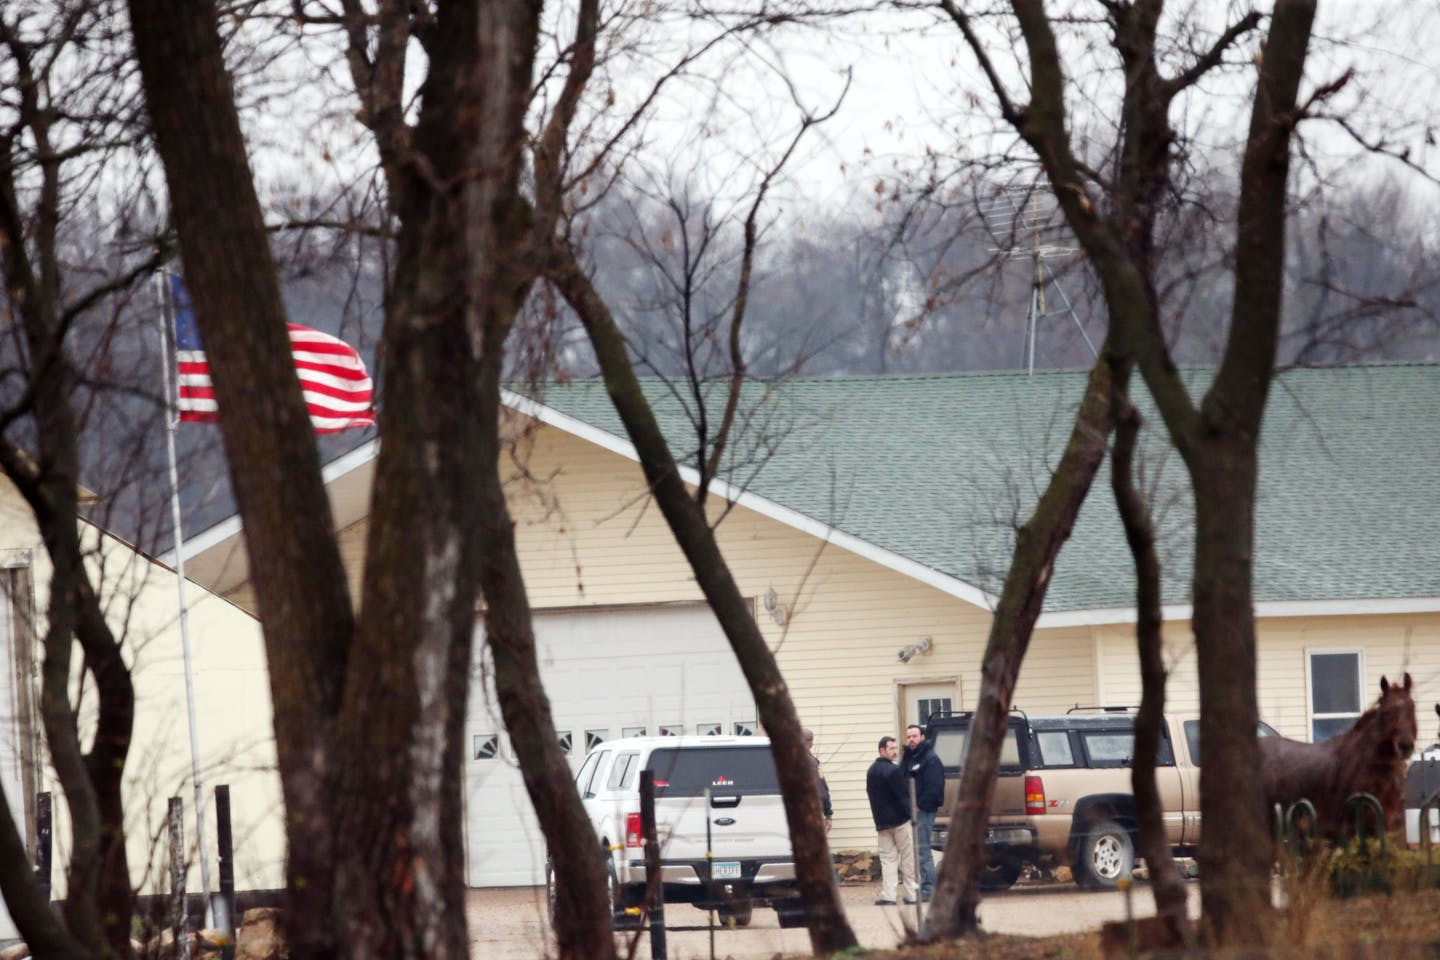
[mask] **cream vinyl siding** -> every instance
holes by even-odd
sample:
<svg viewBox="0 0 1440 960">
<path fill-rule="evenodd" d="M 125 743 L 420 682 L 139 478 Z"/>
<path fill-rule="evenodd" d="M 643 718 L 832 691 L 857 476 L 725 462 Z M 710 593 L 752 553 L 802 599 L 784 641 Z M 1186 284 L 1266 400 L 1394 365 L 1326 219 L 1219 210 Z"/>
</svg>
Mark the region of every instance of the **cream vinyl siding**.
<svg viewBox="0 0 1440 960">
<path fill-rule="evenodd" d="M 193 856 L 187 889 L 200 891 L 200 874 L 193 860 L 196 830 L 177 588 L 174 572 L 135 552 L 129 545 L 82 521 L 81 536 L 104 611 L 132 673 L 136 711 L 123 791 L 127 813 L 127 855 L 133 882 L 142 893 L 168 893 L 164 823 L 169 796 L 182 797 L 185 817 L 184 836 Z M 198 722 L 213 888 L 218 884 L 213 788 L 221 783 L 231 785 L 236 884 L 239 889 L 266 889 L 284 886 L 283 813 L 275 764 L 268 681 L 259 625 L 251 615 L 192 583 L 186 583 Z M 9 482 L 0 482 L 0 545 L 14 560 L 27 553 L 32 568 L 36 613 L 43 621 L 53 572 L 31 515 Z M 39 789 L 51 791 L 54 817 L 52 880 L 54 897 L 63 897 L 71 845 L 67 803 L 47 760 Z M 80 722 L 82 744 L 88 745 L 94 722 L 93 681 L 87 681 Z M 38 697 L 39 675 L 32 680 Z"/>
<path fill-rule="evenodd" d="M 803 724 L 812 729 L 836 810 L 831 849 L 874 849 L 875 838 L 863 781 L 881 734 L 899 735 L 899 684 L 957 680 L 958 709 L 974 707 L 991 612 L 747 509 L 731 509 L 712 497 L 710 506 L 721 545 L 742 594 L 752 598 L 762 631 L 775 651 Z M 538 613 L 702 600 L 691 572 L 646 488 L 636 462 L 560 430 L 516 419 L 509 423 L 521 438 L 502 462 L 530 603 Z M 1422 743 L 1435 727 L 1432 702 L 1440 692 L 1440 614 L 1266 620 L 1259 623 L 1259 700 L 1261 717 L 1289 736 L 1306 736 L 1305 656 L 1307 648 L 1363 647 L 1371 699 L 1383 672 L 1397 679 L 1407 667 L 1414 676 Z M 1049 628 L 1035 632 L 1019 678 L 1014 703 L 1030 713 L 1062 712 L 1075 704 L 1138 704 L 1140 691 L 1133 625 Z M 1171 711 L 1193 712 L 1199 708 L 1193 641 L 1187 621 L 1165 627 Z M 342 529 L 339 542 L 357 599 L 368 525 L 363 519 Z M 931 651 L 899 664 L 895 651 L 924 637 L 931 637 Z M 762 599 L 773 588 L 784 625 L 764 609 Z M 268 700 L 250 730 L 269 736 Z M 248 584 L 234 595 L 250 600 Z M 273 831 L 282 827 L 276 803 Z"/>
<path fill-rule="evenodd" d="M 867 848 L 875 843 L 863 779 L 881 734 L 899 735 L 898 684 L 959 678 L 957 694 L 961 706 L 972 706 L 978 694 L 979 666 L 990 624 L 990 612 L 949 596 L 866 559 L 738 506 L 719 521 L 718 540 L 743 594 L 754 598 L 757 618 L 780 663 L 803 724 L 816 730 L 816 751 L 829 784 L 836 813 L 830 844 L 836 849 Z M 658 510 L 646 498 L 638 464 L 557 430 L 541 427 L 526 447 L 528 480 L 512 479 L 510 489 L 521 559 L 532 605 L 535 609 L 638 604 L 701 599 L 688 566 Z M 1088 627 L 1038 632 L 1017 689 L 1017 701 L 1036 711 L 1054 711 L 1093 695 L 1094 652 Z M 899 664 L 895 652 L 922 637 L 931 637 L 931 651 Z M 763 607 L 762 597 L 772 588 L 786 620 L 782 627 Z M 726 505 L 713 502 L 711 514 L 718 518 Z"/>
<path fill-rule="evenodd" d="M 1366 616 L 1262 619 L 1257 622 L 1257 687 L 1260 718 L 1286 737 L 1309 740 L 1309 722 L 1306 662 L 1309 651 L 1342 649 L 1363 651 L 1362 710 L 1377 699 L 1382 674 L 1397 682 L 1408 669 L 1416 686 L 1415 695 L 1422 744 L 1435 727 L 1433 703 L 1440 694 L 1440 614 L 1399 614 Z M 1135 705 L 1139 703 L 1140 685 L 1133 625 L 1097 627 L 1097 639 L 1106 703 Z M 1194 713 L 1200 708 L 1193 635 L 1188 621 L 1165 624 L 1165 655 L 1170 674 L 1167 684 L 1167 711 Z"/>
</svg>

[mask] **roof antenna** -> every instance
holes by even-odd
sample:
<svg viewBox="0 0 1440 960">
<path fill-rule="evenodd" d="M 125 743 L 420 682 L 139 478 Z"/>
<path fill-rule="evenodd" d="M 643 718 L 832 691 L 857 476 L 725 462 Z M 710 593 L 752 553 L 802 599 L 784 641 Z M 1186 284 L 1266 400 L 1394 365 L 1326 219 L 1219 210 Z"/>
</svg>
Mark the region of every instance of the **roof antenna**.
<svg viewBox="0 0 1440 960">
<path fill-rule="evenodd" d="M 1048 241 L 1062 233 L 1064 224 L 1057 221 L 1055 199 L 1035 185 L 1004 187 L 990 200 L 980 203 L 980 211 L 988 231 L 1000 245 L 989 248 L 987 252 L 1013 260 L 1029 260 L 1033 266 L 1024 348 L 1024 362 L 1028 376 L 1033 374 L 1039 321 L 1049 315 L 1046 305 L 1046 261 L 1075 255 L 1077 249 Z M 1094 358 L 1098 358 L 1098 351 L 1053 273 L 1049 271 L 1049 281 L 1064 302 L 1063 314 L 1069 314 Z"/>
</svg>

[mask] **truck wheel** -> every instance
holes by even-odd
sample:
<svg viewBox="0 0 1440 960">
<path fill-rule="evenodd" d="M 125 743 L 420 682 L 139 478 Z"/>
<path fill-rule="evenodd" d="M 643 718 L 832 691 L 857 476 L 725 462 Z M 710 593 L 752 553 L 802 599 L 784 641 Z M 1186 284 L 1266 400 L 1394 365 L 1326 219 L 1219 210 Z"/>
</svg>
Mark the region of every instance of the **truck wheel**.
<svg viewBox="0 0 1440 960">
<path fill-rule="evenodd" d="M 547 855 L 546 866 L 546 888 L 547 918 L 552 930 L 555 922 L 556 889 L 554 865 L 552 860 Z"/>
<path fill-rule="evenodd" d="M 636 905 L 642 901 L 637 900 L 627 892 L 627 888 L 619 883 L 613 860 L 607 853 L 607 883 L 609 898 L 612 905 L 612 925 L 615 930 L 636 930 L 642 927 L 644 920 L 643 912 L 628 913 L 626 909 Z"/>
<path fill-rule="evenodd" d="M 1131 878 L 1134 864 L 1134 847 L 1128 828 L 1110 819 L 1093 823 L 1080 845 L 1080 857 L 1075 870 L 1075 880 L 1082 886 L 1098 888 L 1114 888 L 1120 880 Z"/>
<path fill-rule="evenodd" d="M 1023 867 L 1020 861 L 1010 857 L 997 857 L 989 861 L 981 868 L 978 880 L 980 889 L 984 891 L 999 891 L 1009 889 L 1018 879 L 1022 872 Z"/>
<path fill-rule="evenodd" d="M 786 900 L 774 902 L 778 924 L 782 928 L 803 928 L 808 926 L 803 900 L 795 898 Z"/>
</svg>

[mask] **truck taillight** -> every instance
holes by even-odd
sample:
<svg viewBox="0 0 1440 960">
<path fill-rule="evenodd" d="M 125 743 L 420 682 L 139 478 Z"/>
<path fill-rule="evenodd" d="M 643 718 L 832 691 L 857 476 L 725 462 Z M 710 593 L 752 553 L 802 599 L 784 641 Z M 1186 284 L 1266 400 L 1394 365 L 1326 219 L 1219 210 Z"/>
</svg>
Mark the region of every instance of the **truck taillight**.
<svg viewBox="0 0 1440 960">
<path fill-rule="evenodd" d="M 630 813 L 626 815 L 625 844 L 628 847 L 640 848 L 643 844 L 641 817 L 640 813 Z"/>
<path fill-rule="evenodd" d="M 1027 815 L 1039 815 L 1046 813 L 1046 800 L 1042 778 L 1038 776 L 1026 776 L 1024 781 L 1025 799 L 1025 809 Z"/>
</svg>

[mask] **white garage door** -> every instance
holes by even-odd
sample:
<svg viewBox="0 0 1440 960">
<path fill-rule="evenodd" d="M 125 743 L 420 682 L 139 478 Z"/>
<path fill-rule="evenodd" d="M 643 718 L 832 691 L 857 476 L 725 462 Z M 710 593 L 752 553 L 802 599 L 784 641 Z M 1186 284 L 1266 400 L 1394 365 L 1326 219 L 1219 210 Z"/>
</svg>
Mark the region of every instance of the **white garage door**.
<svg viewBox="0 0 1440 960">
<path fill-rule="evenodd" d="M 754 732 L 756 717 L 752 697 L 728 644 L 708 606 L 689 604 L 536 614 L 535 629 L 542 676 L 562 744 L 567 746 L 572 768 L 577 771 L 589 746 L 606 739 L 642 735 Z M 471 887 L 533 885 L 544 883 L 544 841 L 525 790 L 491 685 L 488 654 L 484 654 L 472 680 L 467 726 L 466 797 L 467 882 Z"/>
</svg>

